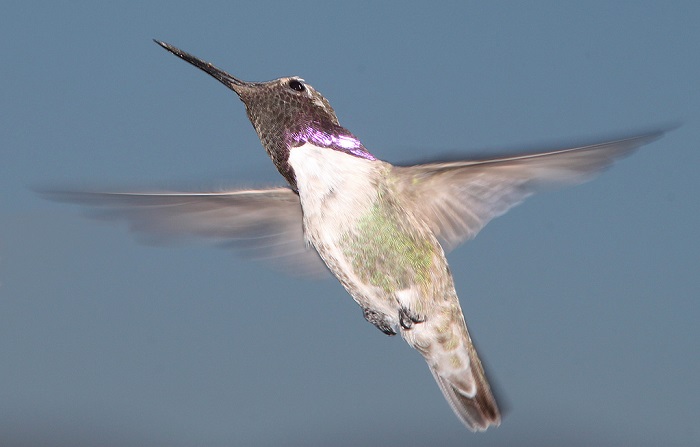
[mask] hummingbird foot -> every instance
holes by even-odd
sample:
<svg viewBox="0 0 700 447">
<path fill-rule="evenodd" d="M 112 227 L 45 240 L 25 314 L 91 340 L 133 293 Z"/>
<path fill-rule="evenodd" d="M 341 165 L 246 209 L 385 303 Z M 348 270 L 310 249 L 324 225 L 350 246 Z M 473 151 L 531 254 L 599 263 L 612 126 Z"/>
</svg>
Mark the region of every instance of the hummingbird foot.
<svg viewBox="0 0 700 447">
<path fill-rule="evenodd" d="M 385 315 L 381 313 L 375 311 L 368 308 L 363 308 L 363 314 L 365 319 L 369 322 L 377 327 L 381 331 L 386 335 L 393 336 L 397 334 L 390 322 L 389 318 Z"/>
<path fill-rule="evenodd" d="M 399 311 L 399 318 L 401 327 L 405 329 L 411 329 L 415 323 L 421 323 L 425 321 L 425 317 L 420 316 L 408 308 L 402 306 Z"/>
</svg>

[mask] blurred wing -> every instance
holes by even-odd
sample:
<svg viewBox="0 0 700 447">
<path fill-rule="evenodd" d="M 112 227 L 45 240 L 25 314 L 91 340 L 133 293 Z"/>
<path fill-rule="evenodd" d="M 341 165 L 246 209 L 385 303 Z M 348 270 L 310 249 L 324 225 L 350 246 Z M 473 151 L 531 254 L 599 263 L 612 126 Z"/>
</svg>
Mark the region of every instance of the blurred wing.
<svg viewBox="0 0 700 447">
<path fill-rule="evenodd" d="M 576 184 L 589 180 L 609 166 L 617 159 L 628 155 L 638 148 L 661 137 L 664 130 L 624 139 L 568 149 L 490 159 L 427 164 L 404 167 L 397 167 L 401 193 L 411 202 L 412 207 L 428 224 L 440 240 L 445 250 L 449 251 L 464 241 L 472 238 L 492 219 L 504 213 L 530 195 L 544 188 Z"/>
<path fill-rule="evenodd" d="M 245 254 L 258 258 L 272 259 L 299 273 L 314 275 L 327 270 L 315 251 L 306 245 L 303 234 L 301 205 L 298 196 L 291 189 L 282 187 L 262 190 L 241 190 L 217 192 L 186 193 L 180 192 L 136 193 L 61 191 L 40 191 L 47 199 L 84 205 L 90 207 L 90 215 L 103 220 L 125 220 L 132 231 L 139 233 L 144 242 L 157 244 L 173 242 L 191 237 L 205 237 L 240 250 Z"/>
</svg>

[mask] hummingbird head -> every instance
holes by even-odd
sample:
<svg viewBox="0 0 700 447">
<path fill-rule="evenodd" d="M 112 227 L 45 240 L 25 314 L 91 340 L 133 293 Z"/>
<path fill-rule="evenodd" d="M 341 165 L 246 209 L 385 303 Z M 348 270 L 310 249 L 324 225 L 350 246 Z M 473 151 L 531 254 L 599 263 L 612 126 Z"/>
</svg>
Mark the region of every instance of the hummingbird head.
<svg viewBox="0 0 700 447">
<path fill-rule="evenodd" d="M 290 149 L 309 143 L 316 146 L 345 152 L 351 155 L 368 159 L 375 159 L 354 135 L 340 125 L 336 115 L 329 102 L 318 92 L 299 77 L 286 77 L 266 82 L 249 82 L 243 81 L 210 64 L 166 43 L 155 40 L 159 45 L 175 55 L 206 72 L 235 92 L 246 107 L 247 114 L 257 133 L 263 146 L 279 171 L 296 191 L 296 182 L 293 170 L 288 161 Z"/>
</svg>

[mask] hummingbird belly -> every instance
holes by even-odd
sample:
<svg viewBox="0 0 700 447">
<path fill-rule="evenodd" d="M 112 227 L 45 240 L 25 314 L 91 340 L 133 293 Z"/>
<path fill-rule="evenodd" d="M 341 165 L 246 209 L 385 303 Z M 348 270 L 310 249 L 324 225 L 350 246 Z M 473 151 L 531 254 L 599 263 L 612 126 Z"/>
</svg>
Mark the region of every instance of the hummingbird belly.
<svg viewBox="0 0 700 447">
<path fill-rule="evenodd" d="M 444 255 L 437 241 L 426 226 L 403 208 L 391 189 L 385 162 L 360 158 L 341 152 L 307 144 L 291 150 L 289 161 L 294 169 L 303 210 L 305 235 L 334 274 L 363 309 L 370 309 L 384 315 L 395 326 L 398 322 L 400 308 L 405 308 L 418 315 L 426 312 L 425 303 L 432 297 L 443 295 L 443 288 L 451 283 Z"/>
</svg>

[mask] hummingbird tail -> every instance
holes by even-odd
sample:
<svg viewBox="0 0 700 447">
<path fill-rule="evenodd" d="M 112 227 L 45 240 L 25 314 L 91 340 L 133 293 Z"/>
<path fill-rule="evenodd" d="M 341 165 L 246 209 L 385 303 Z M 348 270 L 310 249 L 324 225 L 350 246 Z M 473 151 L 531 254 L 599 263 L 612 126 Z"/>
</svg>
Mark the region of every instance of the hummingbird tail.
<svg viewBox="0 0 700 447">
<path fill-rule="evenodd" d="M 433 366 L 428 366 L 442 392 L 453 411 L 466 427 L 472 431 L 485 431 L 490 425 L 500 426 L 500 413 L 485 376 L 478 358 L 476 358 L 475 367 L 472 367 L 472 374 L 476 381 L 476 393 L 472 396 L 467 395 L 463 391 L 437 372 Z"/>
<path fill-rule="evenodd" d="M 456 307 L 451 314 L 454 317 L 447 320 L 437 318 L 416 324 L 410 329 L 402 331 L 402 335 L 411 345 L 422 353 L 438 385 L 453 411 L 470 431 L 485 431 L 490 425 L 500 425 L 501 416 L 480 360 L 469 335 L 460 310 Z"/>
</svg>

